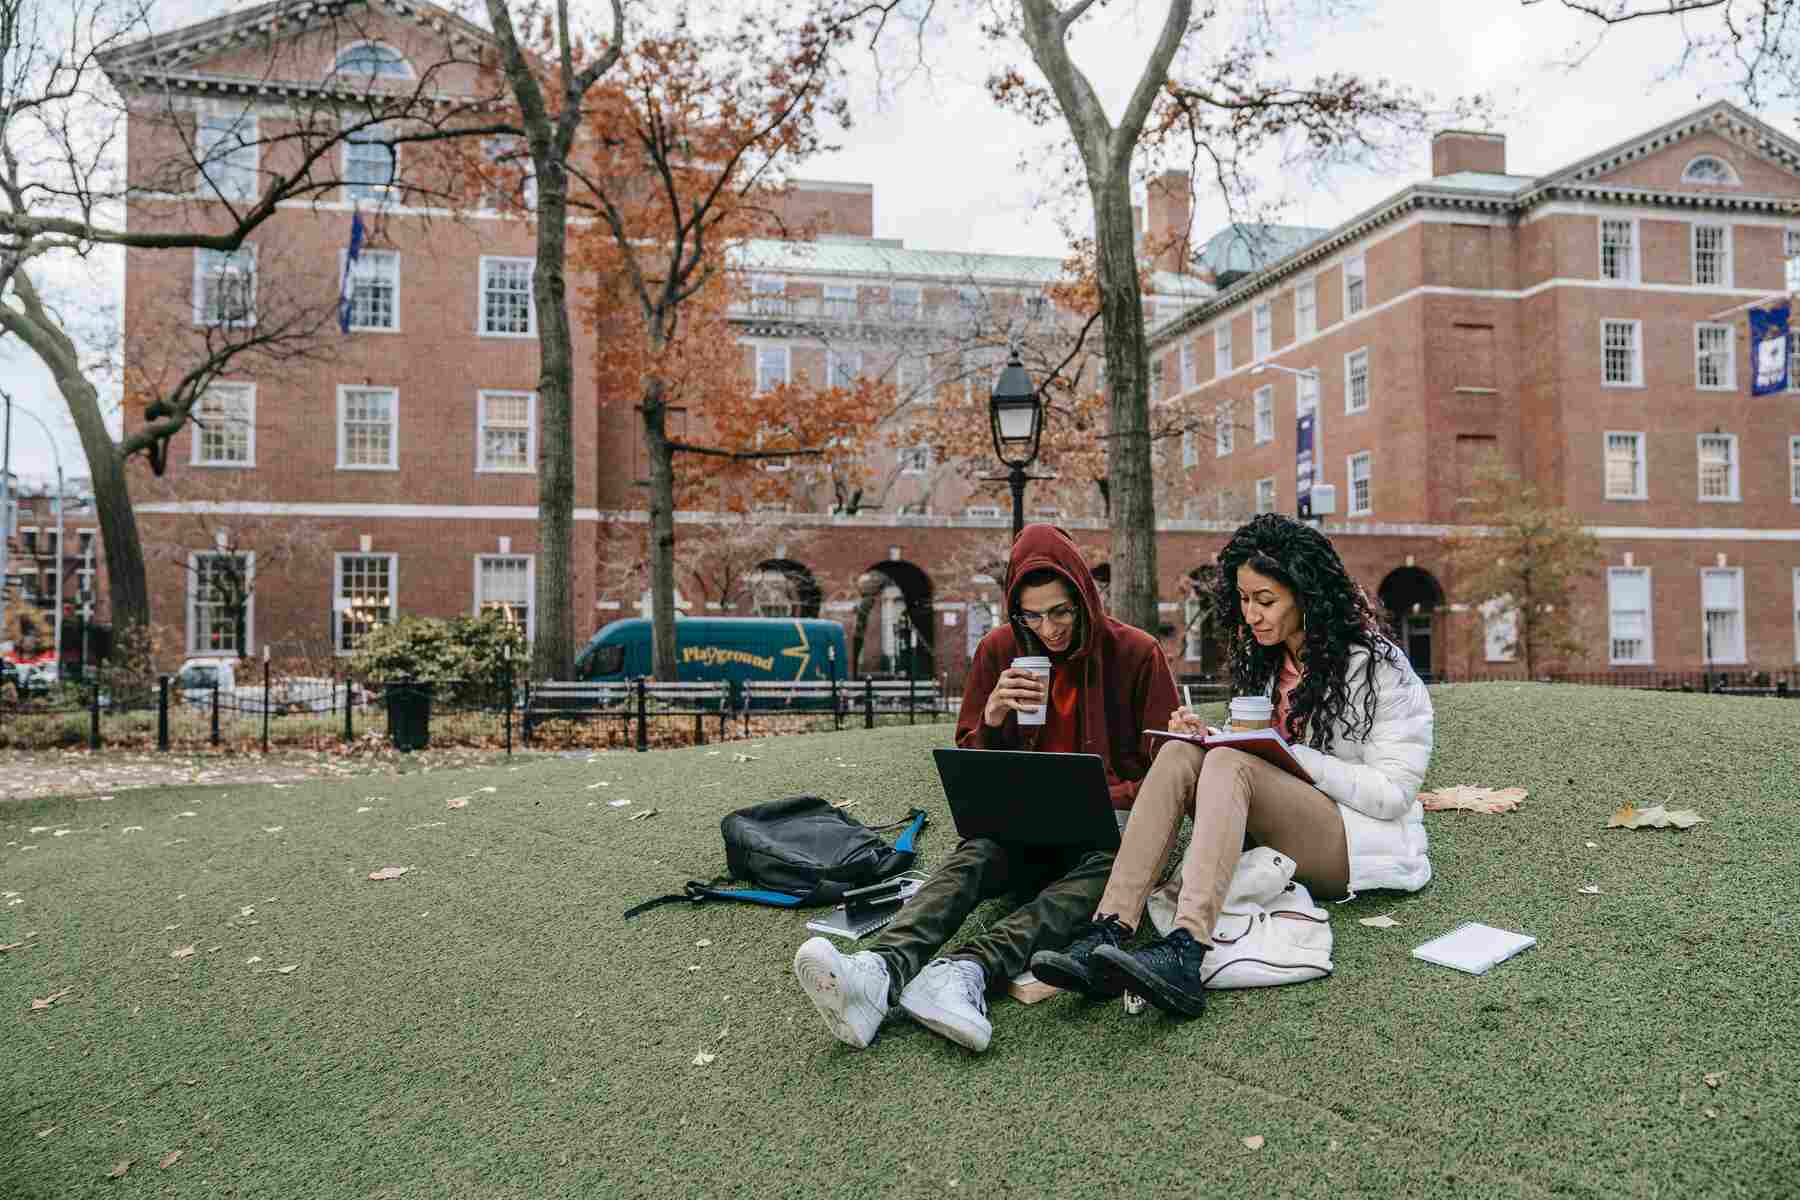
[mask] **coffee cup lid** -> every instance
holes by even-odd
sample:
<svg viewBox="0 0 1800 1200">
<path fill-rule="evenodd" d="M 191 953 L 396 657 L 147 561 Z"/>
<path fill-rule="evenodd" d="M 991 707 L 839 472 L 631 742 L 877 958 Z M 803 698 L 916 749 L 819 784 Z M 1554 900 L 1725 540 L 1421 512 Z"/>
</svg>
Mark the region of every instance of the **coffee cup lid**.
<svg viewBox="0 0 1800 1200">
<path fill-rule="evenodd" d="M 1013 659 L 1011 665 L 1015 668 L 1024 669 L 1039 668 L 1047 670 L 1051 668 L 1051 660 L 1046 656 L 1020 656 Z"/>
</svg>

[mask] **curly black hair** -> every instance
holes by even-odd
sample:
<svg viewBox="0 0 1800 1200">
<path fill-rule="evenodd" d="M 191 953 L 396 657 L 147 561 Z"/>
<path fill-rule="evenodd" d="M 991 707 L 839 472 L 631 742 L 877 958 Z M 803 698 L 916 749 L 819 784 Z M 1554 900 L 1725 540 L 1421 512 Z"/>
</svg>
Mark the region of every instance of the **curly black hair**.
<svg viewBox="0 0 1800 1200">
<path fill-rule="evenodd" d="M 1234 695 L 1262 693 L 1279 672 L 1285 652 L 1283 645 L 1262 646 L 1251 633 L 1238 598 L 1237 571 L 1241 565 L 1280 582 L 1294 593 L 1302 615 L 1305 638 L 1300 680 L 1294 689 L 1283 732 L 1291 741 L 1307 730 L 1306 744 L 1325 752 L 1330 748 L 1331 730 L 1343 719 L 1352 738 L 1364 740 L 1373 726 L 1377 700 L 1375 677 L 1378 662 L 1394 662 L 1399 652 L 1385 636 L 1362 588 L 1352 580 L 1330 540 L 1314 527 L 1281 514 L 1264 513 L 1237 529 L 1219 556 L 1219 576 L 1213 598 L 1215 619 L 1231 663 Z M 1351 713 L 1349 659 L 1355 645 L 1369 650 L 1359 713 Z"/>
</svg>

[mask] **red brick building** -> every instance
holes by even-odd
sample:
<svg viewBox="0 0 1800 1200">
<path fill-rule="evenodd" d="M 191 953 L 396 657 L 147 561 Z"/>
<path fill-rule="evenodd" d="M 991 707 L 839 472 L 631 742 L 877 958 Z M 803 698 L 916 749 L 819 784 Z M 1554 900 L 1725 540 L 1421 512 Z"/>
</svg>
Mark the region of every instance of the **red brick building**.
<svg viewBox="0 0 1800 1200">
<path fill-rule="evenodd" d="M 1784 261 L 1800 244 L 1800 146 L 1720 104 L 1545 177 L 1508 175 L 1500 137 L 1447 133 L 1433 143 L 1434 175 L 1329 231 L 1281 231 L 1248 258 L 1200 256 L 1220 287 L 1184 271 L 1190 203 L 1179 175 L 1153 180 L 1145 195 L 1146 244 L 1161 252 L 1151 299 L 1160 401 L 1235 406 L 1227 431 L 1159 451 L 1164 636 L 1180 671 L 1212 665 L 1186 580 L 1257 507 L 1294 508 L 1296 407 L 1309 381 L 1259 364 L 1317 373 L 1321 474 L 1341 503 L 1325 526 L 1423 667 L 1460 674 L 1485 665 L 1478 623 L 1450 606 L 1437 540 L 1459 520 L 1469 465 L 1488 447 L 1600 530 L 1610 570 L 1594 591 L 1596 668 L 1631 661 L 1677 670 L 1711 661 L 1785 667 L 1800 650 L 1800 399 L 1749 399 L 1741 305 L 1784 289 Z M 140 504 L 155 612 L 189 651 L 347 649 L 370 623 L 404 611 L 444 616 L 502 604 L 529 624 L 536 555 L 537 354 L 529 300 L 531 228 L 474 204 L 461 213 L 410 207 L 348 187 L 319 203 L 285 208 L 257 232 L 251 255 L 132 251 L 127 256 L 127 344 L 147 348 L 204 328 L 251 279 L 259 305 L 289 289 L 335 291 L 353 210 L 360 205 L 371 232 L 354 284 L 353 329 L 320 356 L 214 385 L 201 428 L 174 439 L 166 494 Z M 771 380 L 881 372 L 923 405 L 959 385 L 978 402 L 998 362 L 969 344 L 969 328 L 1061 321 L 1041 296 L 1062 267 L 1057 259 L 921 250 L 875 236 L 874 190 L 866 184 L 800 183 L 789 213 L 818 226 L 816 243 L 756 242 L 743 255 L 752 293 L 736 318 L 746 370 Z M 825 613 L 851 624 L 862 670 L 893 668 L 901 614 L 929 647 L 920 664 L 955 682 L 998 597 L 986 564 L 1003 548 L 1010 515 L 943 465 L 898 450 L 878 469 L 879 491 L 850 513 L 801 488 L 789 509 L 760 515 L 782 531 L 754 585 L 721 610 Z M 194 144 L 249 119 L 276 130 L 336 64 L 412 77 L 462 25 L 426 4 L 370 8 L 355 41 L 279 2 L 168 34 L 113 69 L 135 110 L 128 148 L 134 173 L 168 156 L 169 112 Z M 589 632 L 640 607 L 639 590 L 605 581 L 606 529 L 643 523 L 641 434 L 629 402 L 600 394 L 591 365 L 596 343 L 577 323 L 575 601 Z M 1046 487 L 1030 493 L 1031 516 L 1062 521 L 1101 563 L 1108 537 L 1099 495 Z M 205 586 L 215 568 L 241 563 L 256 579 L 243 645 Z M 218 191 L 191 184 L 132 206 L 135 227 L 187 220 Z M 354 170 L 409 171 L 353 148 Z M 280 167 L 249 155 L 223 164 L 245 176 Z M 713 513 L 681 513 L 678 530 L 716 523 Z"/>
</svg>

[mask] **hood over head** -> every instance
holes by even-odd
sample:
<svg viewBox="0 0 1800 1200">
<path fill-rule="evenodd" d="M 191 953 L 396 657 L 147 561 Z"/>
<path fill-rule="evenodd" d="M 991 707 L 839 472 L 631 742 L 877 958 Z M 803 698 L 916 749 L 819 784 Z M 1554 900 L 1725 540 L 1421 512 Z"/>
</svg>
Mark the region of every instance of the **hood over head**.
<svg viewBox="0 0 1800 1200">
<path fill-rule="evenodd" d="M 1077 625 L 1078 642 L 1066 653 L 1069 660 L 1087 658 L 1096 646 L 1098 631 L 1105 627 L 1106 617 L 1098 586 L 1081 552 L 1065 530 L 1049 524 L 1027 524 L 1012 546 L 1007 569 L 1007 617 L 1020 644 L 1034 653 L 1045 652 L 1041 640 L 1017 618 L 1022 581 L 1036 570 L 1049 569 L 1060 575 L 1075 594 L 1081 610 L 1081 619 Z"/>
</svg>

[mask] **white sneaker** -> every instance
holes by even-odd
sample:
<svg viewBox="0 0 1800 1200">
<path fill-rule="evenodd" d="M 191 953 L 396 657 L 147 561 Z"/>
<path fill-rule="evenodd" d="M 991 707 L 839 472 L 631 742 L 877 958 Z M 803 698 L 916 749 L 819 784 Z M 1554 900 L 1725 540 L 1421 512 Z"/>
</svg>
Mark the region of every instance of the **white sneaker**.
<svg viewBox="0 0 1800 1200">
<path fill-rule="evenodd" d="M 929 963 L 902 991 L 899 1000 L 900 1006 L 921 1024 L 971 1050 L 979 1052 L 986 1050 L 991 1038 L 992 1026 L 986 1015 L 985 974 L 979 965 L 968 960 L 936 959 Z"/>
<path fill-rule="evenodd" d="M 837 1039 L 859 1050 L 870 1045 L 887 1014 L 890 976 L 883 959 L 868 950 L 844 957 L 828 937 L 814 936 L 801 945 L 794 956 L 794 976 Z"/>
</svg>

